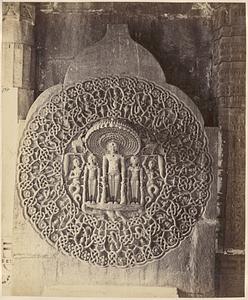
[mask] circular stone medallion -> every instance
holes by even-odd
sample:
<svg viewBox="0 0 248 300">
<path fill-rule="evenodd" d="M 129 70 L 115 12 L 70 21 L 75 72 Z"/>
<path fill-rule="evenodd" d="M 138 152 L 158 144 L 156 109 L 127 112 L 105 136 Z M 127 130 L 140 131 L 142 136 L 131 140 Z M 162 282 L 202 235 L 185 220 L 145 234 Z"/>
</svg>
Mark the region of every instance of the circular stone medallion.
<svg viewBox="0 0 248 300">
<path fill-rule="evenodd" d="M 203 213 L 210 195 L 211 173 L 211 160 L 208 149 L 206 135 L 202 126 L 188 107 L 168 90 L 141 79 L 126 77 L 108 77 L 94 79 L 72 85 L 49 97 L 30 118 L 27 124 L 19 147 L 18 170 L 18 189 L 25 216 L 44 239 L 64 253 L 99 266 L 129 267 L 146 263 L 162 257 L 170 250 L 175 248 L 191 233 L 192 229 Z"/>
</svg>

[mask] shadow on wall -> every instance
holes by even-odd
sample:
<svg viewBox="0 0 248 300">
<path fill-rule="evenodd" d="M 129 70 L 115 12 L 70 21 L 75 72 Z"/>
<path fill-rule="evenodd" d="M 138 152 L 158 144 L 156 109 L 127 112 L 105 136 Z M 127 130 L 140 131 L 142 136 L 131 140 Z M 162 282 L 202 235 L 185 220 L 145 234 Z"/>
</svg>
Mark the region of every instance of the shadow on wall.
<svg viewBox="0 0 248 300">
<path fill-rule="evenodd" d="M 40 3 L 37 13 L 36 26 L 37 71 L 36 90 L 36 96 L 49 87 L 63 82 L 65 73 L 72 60 L 78 53 L 102 39 L 105 34 L 107 24 L 120 23 L 127 23 L 132 38 L 151 52 L 159 62 L 166 76 L 167 82 L 180 88 L 195 102 L 203 115 L 206 126 L 216 126 L 215 105 L 211 92 L 211 44 L 212 36 L 210 14 L 203 13 L 202 9 L 194 9 L 192 4 L 173 4 L 165 3 L 161 4 L 141 3 L 55 3 L 51 4 L 45 3 Z"/>
</svg>

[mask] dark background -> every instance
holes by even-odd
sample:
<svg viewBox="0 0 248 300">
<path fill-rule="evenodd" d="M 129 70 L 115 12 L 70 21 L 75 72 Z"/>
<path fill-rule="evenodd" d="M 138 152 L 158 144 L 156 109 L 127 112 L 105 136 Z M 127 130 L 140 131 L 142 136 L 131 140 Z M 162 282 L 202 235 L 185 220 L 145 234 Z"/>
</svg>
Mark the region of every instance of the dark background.
<svg viewBox="0 0 248 300">
<path fill-rule="evenodd" d="M 40 93 L 50 86 L 62 82 L 67 68 L 71 61 L 80 51 L 102 39 L 106 31 L 106 24 L 121 23 L 128 24 L 130 34 L 133 39 L 151 52 L 159 62 L 165 74 L 168 83 L 177 86 L 187 94 L 196 103 L 203 115 L 206 126 L 217 126 L 215 103 L 211 88 L 212 72 L 212 50 L 213 30 L 210 15 L 212 7 L 201 9 L 191 3 L 158 3 L 154 4 L 148 3 L 61 3 L 52 8 L 47 3 L 40 3 L 36 18 L 36 46 L 37 52 L 36 57 L 38 61 L 36 93 Z"/>
</svg>

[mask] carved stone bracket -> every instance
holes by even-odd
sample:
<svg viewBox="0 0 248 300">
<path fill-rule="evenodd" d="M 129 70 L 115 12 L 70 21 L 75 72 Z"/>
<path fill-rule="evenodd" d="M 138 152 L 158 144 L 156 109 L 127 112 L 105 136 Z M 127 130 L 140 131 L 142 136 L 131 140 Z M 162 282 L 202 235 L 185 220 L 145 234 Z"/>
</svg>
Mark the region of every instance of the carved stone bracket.
<svg viewBox="0 0 248 300">
<path fill-rule="evenodd" d="M 21 21 L 24 20 L 34 25 L 35 19 L 35 8 L 33 4 L 28 3 L 8 2 L 4 2 L 3 5 L 3 21 L 6 20 L 11 20 L 9 19 L 17 20 Z"/>
</svg>

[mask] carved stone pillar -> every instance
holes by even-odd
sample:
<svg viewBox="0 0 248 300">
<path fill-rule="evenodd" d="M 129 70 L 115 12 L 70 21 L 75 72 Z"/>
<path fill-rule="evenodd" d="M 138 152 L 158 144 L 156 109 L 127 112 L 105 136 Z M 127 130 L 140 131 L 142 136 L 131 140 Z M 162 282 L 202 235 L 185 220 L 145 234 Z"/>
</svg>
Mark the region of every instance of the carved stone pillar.
<svg viewBox="0 0 248 300">
<path fill-rule="evenodd" d="M 34 43 L 33 30 L 35 18 L 35 11 L 32 3 L 3 3 L 2 44 L 2 93 L 3 149 L 2 156 L 3 154 L 2 193 L 2 210 L 3 212 L 2 219 L 3 275 L 3 294 L 9 294 L 9 289 L 11 281 L 11 254 L 12 234 L 13 214 L 15 186 L 16 153 L 18 138 L 18 120 L 25 119 L 28 110 L 33 101 L 34 57 Z"/>
<path fill-rule="evenodd" d="M 35 59 L 34 50 L 34 35 L 35 13 L 35 7 L 33 4 L 25 3 L 3 3 L 3 73 L 4 71 L 3 84 L 3 88 L 16 88 L 18 96 L 18 119 L 25 119 L 28 110 L 33 101 L 34 81 L 34 68 L 35 64 L 34 59 Z"/>
<path fill-rule="evenodd" d="M 219 201 L 220 208 L 219 257 L 219 296 L 243 296 L 244 288 L 244 273 L 240 267 L 244 261 L 244 257 L 245 235 L 245 4 L 220 4 L 215 8 L 214 21 L 213 78 L 213 90 L 218 106 L 218 119 L 222 137 L 222 145 L 221 150 L 222 160 L 220 172 L 221 184 Z M 232 258 L 228 255 L 234 255 Z"/>
</svg>

